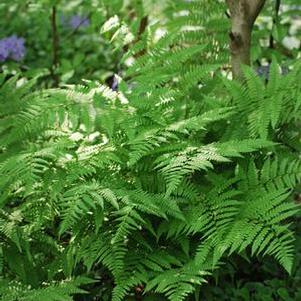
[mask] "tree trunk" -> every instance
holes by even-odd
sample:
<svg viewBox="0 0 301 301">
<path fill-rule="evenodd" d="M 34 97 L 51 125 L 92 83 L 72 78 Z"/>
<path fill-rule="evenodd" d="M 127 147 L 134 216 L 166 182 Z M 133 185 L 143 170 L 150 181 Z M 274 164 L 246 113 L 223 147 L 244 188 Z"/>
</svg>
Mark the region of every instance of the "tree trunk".
<svg viewBox="0 0 301 301">
<path fill-rule="evenodd" d="M 251 38 L 253 26 L 256 19 L 265 4 L 265 0 L 226 0 L 230 13 L 231 22 L 230 43 L 231 59 L 233 78 L 242 80 L 243 76 L 241 65 L 250 65 L 250 60 Z"/>
</svg>

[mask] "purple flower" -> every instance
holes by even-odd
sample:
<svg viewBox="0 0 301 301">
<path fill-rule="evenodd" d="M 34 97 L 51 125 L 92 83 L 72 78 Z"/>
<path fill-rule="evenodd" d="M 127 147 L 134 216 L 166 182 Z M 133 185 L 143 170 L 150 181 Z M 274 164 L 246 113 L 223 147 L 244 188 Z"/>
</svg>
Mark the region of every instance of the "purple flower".
<svg viewBox="0 0 301 301">
<path fill-rule="evenodd" d="M 0 40 L 0 62 L 4 62 L 8 57 L 9 55 L 9 51 L 6 44 L 5 39 L 1 39 L 3 40 Z"/>
<path fill-rule="evenodd" d="M 77 15 L 72 15 L 69 21 L 69 24 L 72 29 L 76 29 L 80 27 L 84 28 L 85 27 L 89 26 L 90 22 L 88 18 L 89 17 Z"/>
<path fill-rule="evenodd" d="M 258 75 L 266 80 L 268 80 L 270 71 L 270 66 L 268 65 L 266 66 L 259 66 L 257 69 L 257 73 Z"/>
<path fill-rule="evenodd" d="M 13 59 L 11 60 L 19 61 L 23 59 L 26 51 L 24 43 L 25 42 L 23 38 L 18 38 L 18 37 L 14 35 L 0 40 L 0 61 L 2 62 L 8 59 Z"/>
<path fill-rule="evenodd" d="M 16 61 L 20 61 L 24 57 L 25 53 L 25 49 L 24 42 L 25 42 L 23 38 L 19 38 L 15 36 L 10 36 L 12 37 L 7 38 L 7 44 L 10 51 L 10 58 L 11 58 Z"/>
<path fill-rule="evenodd" d="M 62 15 L 61 18 L 61 22 L 65 27 L 69 27 L 73 29 L 84 28 L 89 26 L 90 25 L 90 21 L 88 17 L 86 16 L 77 15 L 73 15 L 70 17 L 68 17 L 64 15 Z"/>
<path fill-rule="evenodd" d="M 268 80 L 270 75 L 270 65 L 265 65 L 267 66 L 261 66 L 257 67 L 256 71 L 258 75 L 266 80 Z M 284 75 L 288 74 L 289 70 L 289 68 L 285 66 L 281 66 L 281 75 Z"/>
</svg>

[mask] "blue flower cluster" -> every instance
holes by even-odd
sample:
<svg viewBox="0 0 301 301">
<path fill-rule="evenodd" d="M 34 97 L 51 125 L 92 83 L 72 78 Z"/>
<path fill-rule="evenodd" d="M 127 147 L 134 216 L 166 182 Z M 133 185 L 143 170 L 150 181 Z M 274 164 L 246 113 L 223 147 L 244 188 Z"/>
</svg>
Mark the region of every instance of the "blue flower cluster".
<svg viewBox="0 0 301 301">
<path fill-rule="evenodd" d="M 265 65 L 267 66 L 261 66 L 257 67 L 256 71 L 258 75 L 266 80 L 268 80 L 270 75 L 270 65 Z M 281 66 L 281 75 L 285 75 L 288 74 L 289 70 L 288 67 L 284 66 Z"/>
<path fill-rule="evenodd" d="M 73 15 L 70 17 L 69 18 L 63 15 L 62 14 L 61 20 L 64 26 L 69 27 L 73 29 L 82 28 L 88 27 L 90 24 L 89 18 L 86 16 L 77 15 Z"/>
<path fill-rule="evenodd" d="M 13 60 L 18 61 L 22 60 L 25 54 L 26 50 L 24 43 L 25 41 L 24 39 L 13 35 L 14 36 L 7 37 L 0 40 L 0 62 L 3 62 L 9 59 Z"/>
<path fill-rule="evenodd" d="M 270 65 L 266 65 L 268 66 L 261 66 L 257 67 L 257 71 L 256 69 L 258 75 L 266 80 L 270 79 L 269 78 L 270 69 Z"/>
</svg>

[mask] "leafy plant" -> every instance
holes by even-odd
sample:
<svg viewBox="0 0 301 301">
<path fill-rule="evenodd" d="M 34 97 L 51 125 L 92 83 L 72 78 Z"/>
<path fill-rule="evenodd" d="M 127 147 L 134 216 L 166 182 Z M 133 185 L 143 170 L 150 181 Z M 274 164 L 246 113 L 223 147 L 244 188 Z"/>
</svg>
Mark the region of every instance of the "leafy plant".
<svg viewBox="0 0 301 301">
<path fill-rule="evenodd" d="M 293 200 L 293 193 L 301 178 L 299 123 L 301 92 L 299 82 L 301 67 L 299 63 L 293 64 L 288 74 L 281 76 L 276 57 L 271 66 L 268 82 L 249 67 L 243 68 L 244 82 L 230 81 L 224 67 L 227 62 L 226 36 L 220 25 L 228 22 L 224 17 L 225 5 L 200 0 L 167 4 L 161 11 L 164 20 L 139 30 L 145 12 L 137 1 L 137 16 L 132 20 L 113 17 L 114 23 L 104 23 L 103 31 L 122 56 L 119 65 L 121 71 L 114 78 L 116 82 L 113 89 L 96 80 L 86 80 L 83 84 L 44 89 L 38 88 L 45 74 L 36 75 L 26 78 L 21 74 L 13 75 L 7 73 L 1 74 L 0 101 L 0 196 L 1 272 L 0 295 L 3 300 L 143 300 L 198 300 L 202 286 L 223 270 L 222 265 L 231 263 L 233 258 L 244 258 L 255 262 L 265 256 L 275 259 L 287 274 L 291 274 L 295 251 L 292 221 L 300 206 Z M 246 286 L 237 284 L 236 298 L 245 298 Z M 163 25 L 169 33 L 159 38 L 155 36 Z M 210 28 L 215 35 L 206 33 L 204 27 Z M 114 12 L 114 5 L 104 2 Z M 279 296 L 286 296 L 283 290 L 278 292 Z"/>
</svg>

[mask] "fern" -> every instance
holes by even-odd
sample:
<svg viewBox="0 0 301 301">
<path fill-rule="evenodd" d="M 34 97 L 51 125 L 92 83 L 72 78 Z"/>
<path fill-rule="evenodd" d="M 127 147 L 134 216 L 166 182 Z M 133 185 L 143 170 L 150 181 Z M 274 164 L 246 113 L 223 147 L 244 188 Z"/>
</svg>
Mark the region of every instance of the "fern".
<svg viewBox="0 0 301 301">
<path fill-rule="evenodd" d="M 118 92 L 97 81 L 85 81 L 83 85 L 67 86 L 57 89 L 38 89 L 35 79 L 19 83 L 20 75 L 1 80 L 0 93 L 0 196 L 1 274 L 0 295 L 3 300 L 68 300 L 89 290 L 108 290 L 112 301 L 120 301 L 134 296 L 137 291 L 147 296 L 162 295 L 169 300 L 176 301 L 189 300 L 191 294 L 210 278 L 233 253 L 248 256 L 272 256 L 290 273 L 294 256 L 294 234 L 290 225 L 299 208 L 293 201 L 291 195 L 301 179 L 300 146 L 298 127 L 300 120 L 300 64 L 295 64 L 287 75 L 281 76 L 276 61 L 272 63 L 269 81 L 265 82 L 250 68 L 245 68 L 245 83 L 240 83 L 226 79 L 228 57 L 226 29 L 228 22 L 223 16 L 226 7 L 219 1 L 167 1 L 162 10 L 163 20 L 159 20 L 123 49 L 130 48 L 121 59 Z M 135 26 L 121 19 L 113 43 L 120 48 L 120 23 L 135 35 Z M 169 33 L 158 39 L 154 39 L 157 30 L 165 27 Z M 133 62 L 128 68 L 124 64 L 130 58 Z"/>
<path fill-rule="evenodd" d="M 85 278 L 81 277 L 83 278 L 78 278 L 71 281 L 69 280 L 59 283 L 47 284 L 44 288 L 38 289 L 29 289 L 23 286 L 19 283 L 7 283 L 7 281 L 2 280 L 0 286 L 0 295 L 2 300 L 9 301 L 19 300 L 30 301 L 37 301 L 42 299 L 48 301 L 73 300 L 72 295 L 77 294 L 82 294 L 87 292 L 79 288 L 80 285 L 92 283 L 90 279 Z"/>
</svg>

